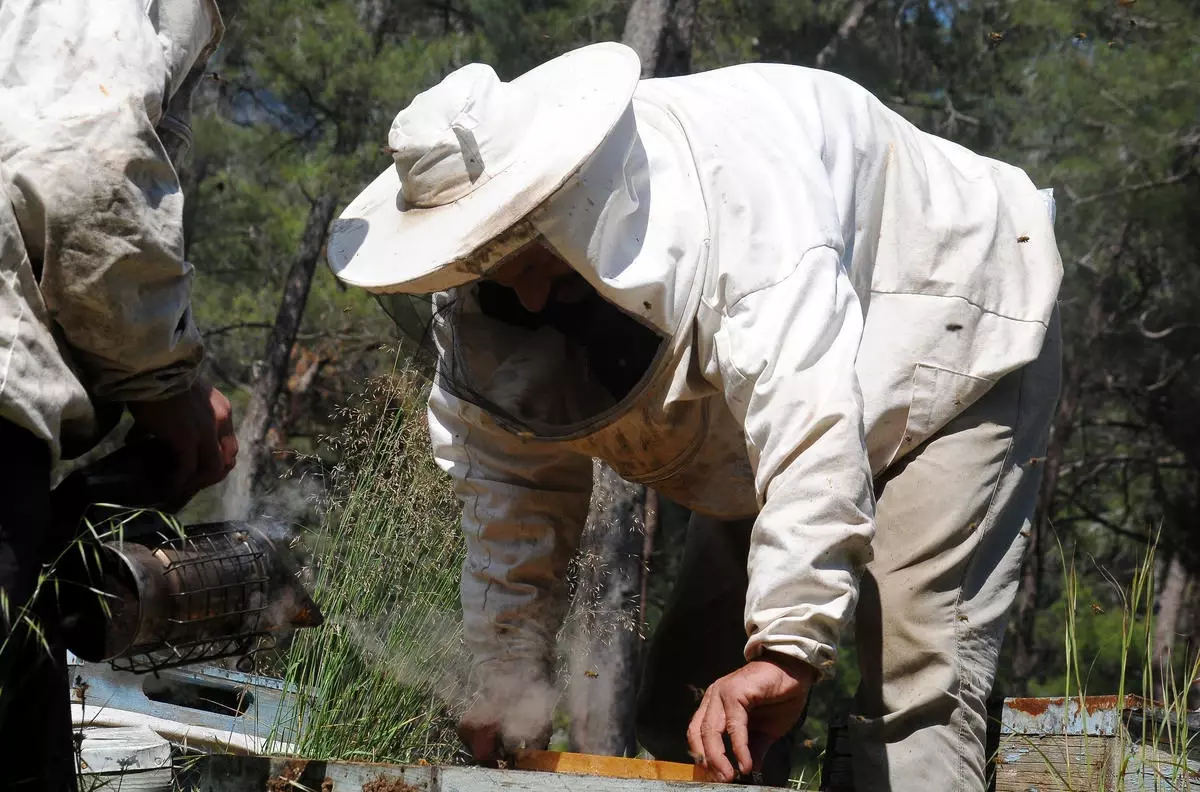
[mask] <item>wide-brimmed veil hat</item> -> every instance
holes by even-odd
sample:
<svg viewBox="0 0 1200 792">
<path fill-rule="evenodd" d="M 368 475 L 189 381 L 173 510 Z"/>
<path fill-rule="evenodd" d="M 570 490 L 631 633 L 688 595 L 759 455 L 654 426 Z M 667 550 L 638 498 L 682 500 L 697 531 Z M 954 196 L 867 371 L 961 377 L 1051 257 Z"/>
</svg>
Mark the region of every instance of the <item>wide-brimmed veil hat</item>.
<svg viewBox="0 0 1200 792">
<path fill-rule="evenodd" d="M 424 293 L 443 290 L 480 277 L 482 264 L 471 255 L 515 226 L 566 182 L 602 144 L 628 108 L 640 75 L 640 61 L 634 50 L 617 43 L 599 43 L 568 52 L 504 83 L 488 65 L 471 64 L 454 71 L 436 86 L 418 95 L 393 121 L 387 141 L 395 162 L 353 200 L 335 223 L 328 247 L 329 266 L 341 281 L 379 293 Z"/>
</svg>

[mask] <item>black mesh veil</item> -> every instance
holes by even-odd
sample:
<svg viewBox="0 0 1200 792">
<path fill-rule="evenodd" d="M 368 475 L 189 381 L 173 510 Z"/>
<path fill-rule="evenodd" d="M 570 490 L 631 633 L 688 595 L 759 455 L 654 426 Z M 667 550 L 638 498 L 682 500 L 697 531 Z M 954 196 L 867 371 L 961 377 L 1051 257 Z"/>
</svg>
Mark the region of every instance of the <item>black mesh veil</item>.
<svg viewBox="0 0 1200 792">
<path fill-rule="evenodd" d="M 545 309 L 534 313 L 524 309 L 513 290 L 485 278 L 433 295 L 381 294 L 376 298 L 404 337 L 401 347 L 415 368 L 452 395 L 478 406 L 515 432 L 549 438 L 577 435 L 628 397 L 648 375 L 665 341 L 660 334 L 602 298 L 581 276 L 572 273 L 557 281 Z M 527 245 L 547 243 L 537 237 Z M 518 255 L 524 246 L 507 255 Z"/>
</svg>

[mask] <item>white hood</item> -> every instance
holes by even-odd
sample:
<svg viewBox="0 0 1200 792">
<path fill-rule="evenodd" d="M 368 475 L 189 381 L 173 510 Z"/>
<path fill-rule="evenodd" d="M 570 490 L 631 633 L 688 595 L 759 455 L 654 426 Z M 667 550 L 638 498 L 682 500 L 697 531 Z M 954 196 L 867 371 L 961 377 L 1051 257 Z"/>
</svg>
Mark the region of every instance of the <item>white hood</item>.
<svg viewBox="0 0 1200 792">
<path fill-rule="evenodd" d="M 668 337 L 677 338 L 683 325 L 693 319 L 708 248 L 708 219 L 685 136 L 672 117 L 659 108 L 635 100 L 608 139 L 577 175 L 530 218 L 549 243 L 606 299 Z"/>
</svg>

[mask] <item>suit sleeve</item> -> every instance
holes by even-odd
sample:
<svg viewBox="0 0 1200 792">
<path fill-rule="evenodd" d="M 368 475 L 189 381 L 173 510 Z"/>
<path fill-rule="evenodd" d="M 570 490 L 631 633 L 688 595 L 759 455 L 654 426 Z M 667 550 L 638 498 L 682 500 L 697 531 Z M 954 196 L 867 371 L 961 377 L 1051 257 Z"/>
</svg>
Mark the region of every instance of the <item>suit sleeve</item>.
<svg viewBox="0 0 1200 792">
<path fill-rule="evenodd" d="M 862 311 L 835 249 L 824 246 L 809 249 L 790 273 L 779 282 L 746 295 L 726 308 L 714 340 L 727 403 L 743 425 L 761 509 L 752 532 L 745 617 L 748 637 L 745 654 L 750 660 L 769 650 L 801 659 L 827 675 L 835 664 L 839 634 L 856 606 L 859 576 L 870 557 L 874 526 L 874 495 L 864 435 L 862 399 L 855 371 L 855 360 L 862 331 Z"/>
<path fill-rule="evenodd" d="M 429 402 L 429 419 L 434 455 L 440 467 L 449 473 L 463 507 L 462 528 L 466 541 L 466 557 L 462 571 L 461 588 L 465 636 L 480 678 L 548 678 L 555 639 L 567 606 L 566 572 L 587 517 L 592 479 L 590 459 L 566 450 L 561 444 L 522 439 L 498 426 L 478 409 L 435 387 Z"/>
<path fill-rule="evenodd" d="M 0 160 L 14 188 L 14 208 L 39 278 L 41 294 L 61 340 L 96 401 L 120 402 L 162 399 L 187 388 L 202 357 L 202 343 L 190 309 L 191 267 L 183 259 L 182 197 L 178 177 L 155 130 L 168 96 L 170 74 L 163 46 L 140 0 L 8 0 L 0 4 L 0 147 Z"/>
</svg>

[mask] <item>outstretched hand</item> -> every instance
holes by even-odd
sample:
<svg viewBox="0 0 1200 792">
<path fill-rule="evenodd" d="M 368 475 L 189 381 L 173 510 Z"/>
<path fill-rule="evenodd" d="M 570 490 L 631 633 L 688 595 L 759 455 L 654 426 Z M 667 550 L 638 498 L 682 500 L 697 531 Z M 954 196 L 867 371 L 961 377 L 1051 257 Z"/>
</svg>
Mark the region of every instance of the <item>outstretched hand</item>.
<svg viewBox="0 0 1200 792">
<path fill-rule="evenodd" d="M 204 380 L 197 380 L 188 390 L 170 398 L 158 401 L 129 403 L 128 408 L 134 419 L 134 429 L 161 439 L 172 452 L 174 468 L 168 500 L 185 503 L 200 490 L 220 482 L 234 467 L 238 450 L 229 400 Z"/>
<path fill-rule="evenodd" d="M 770 746 L 789 732 L 804 713 L 810 689 L 816 678 L 816 670 L 806 663 L 775 653 L 749 662 L 738 670 L 719 679 L 708 687 L 687 731 L 689 748 L 697 763 L 705 765 L 716 781 L 731 782 L 739 775 L 762 769 L 763 760 Z M 727 758 L 724 741 L 727 734 L 737 767 Z"/>
<path fill-rule="evenodd" d="M 515 676 L 507 676 L 502 673 L 493 673 L 458 724 L 456 733 L 476 762 L 489 764 L 506 758 L 520 748 L 546 749 L 552 735 L 552 717 L 559 693 L 545 678 L 521 669 Z"/>
</svg>

